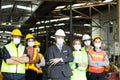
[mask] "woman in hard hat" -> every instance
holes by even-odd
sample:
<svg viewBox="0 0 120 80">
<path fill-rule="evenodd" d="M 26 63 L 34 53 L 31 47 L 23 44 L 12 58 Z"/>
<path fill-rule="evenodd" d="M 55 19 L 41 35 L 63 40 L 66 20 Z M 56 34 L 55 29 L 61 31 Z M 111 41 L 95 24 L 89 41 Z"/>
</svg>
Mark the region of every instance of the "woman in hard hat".
<svg viewBox="0 0 120 80">
<path fill-rule="evenodd" d="M 41 67 L 45 66 L 45 61 L 44 57 L 40 52 L 39 55 L 40 59 L 39 63 L 36 63 L 36 67 L 38 68 L 37 77 L 37 79 L 35 80 L 42 80 L 43 78 L 43 71 Z M 40 51 L 40 43 L 37 41 L 35 41 L 34 44 L 34 48 L 37 48 L 39 53 Z"/>
<path fill-rule="evenodd" d="M 88 54 L 88 51 L 91 49 L 93 49 L 93 46 L 91 46 L 91 36 L 87 34 L 85 34 L 82 36 L 82 40 L 84 44 L 84 45 L 81 50 L 86 54 Z M 87 80 L 90 80 L 90 77 L 89 79 L 90 75 L 89 71 L 86 72 L 87 78 Z"/>
<path fill-rule="evenodd" d="M 84 34 L 82 38 L 83 44 L 84 42 L 84 47 L 82 47 L 82 50 L 86 52 L 87 53 L 89 49 L 92 49 L 91 42 L 91 38 L 88 34 Z"/>
<path fill-rule="evenodd" d="M 105 73 L 104 72 L 105 66 L 108 66 L 109 65 L 109 61 L 107 55 L 105 51 L 101 49 L 102 39 L 100 36 L 96 36 L 93 38 L 93 42 L 94 48 L 95 49 L 87 51 L 89 52 L 88 57 L 89 61 L 88 59 L 89 63 L 88 71 L 91 73 L 90 80 L 106 80 L 105 77 Z"/>
<path fill-rule="evenodd" d="M 1 72 L 3 76 L 3 79 L 1 80 L 24 80 L 25 78 L 25 63 L 29 62 L 29 56 L 25 47 L 25 46 L 22 45 L 21 42 L 22 33 L 21 32 L 19 29 L 14 29 L 11 33 L 11 39 L 10 43 L 8 43 L 3 47 L 2 52 L 2 59 Z"/>
<path fill-rule="evenodd" d="M 34 43 L 35 37 L 31 34 L 27 34 L 25 38 L 26 42 L 26 46 L 28 53 L 30 56 L 29 64 L 28 62 L 26 65 L 26 80 L 36 80 L 37 77 L 37 73 L 38 69 L 37 70 L 36 63 L 40 62 L 39 61 L 39 56 L 38 49 L 34 48 Z"/>
<path fill-rule="evenodd" d="M 70 80 L 87 80 L 86 77 L 86 70 L 88 66 L 88 58 L 87 54 L 83 51 L 81 51 L 81 43 L 79 39 L 75 39 L 73 42 L 73 47 L 74 49 L 72 53 L 74 58 L 73 62 L 70 62 L 69 64 L 72 70 L 73 75 L 71 76 Z"/>
</svg>

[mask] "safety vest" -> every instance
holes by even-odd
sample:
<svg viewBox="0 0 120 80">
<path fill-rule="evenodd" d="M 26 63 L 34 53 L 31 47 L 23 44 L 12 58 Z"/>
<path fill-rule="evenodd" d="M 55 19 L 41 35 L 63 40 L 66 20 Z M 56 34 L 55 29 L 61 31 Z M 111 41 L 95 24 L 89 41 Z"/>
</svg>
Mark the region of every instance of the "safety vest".
<svg viewBox="0 0 120 80">
<path fill-rule="evenodd" d="M 73 75 L 70 77 L 70 80 L 81 80 L 79 79 L 83 80 L 87 80 L 86 77 L 86 70 L 88 66 L 79 66 L 75 64 L 83 63 L 87 63 L 85 64 L 88 65 L 88 58 L 87 53 L 86 53 L 83 51 L 74 51 L 72 52 L 74 59 L 74 61 L 73 62 L 69 62 L 69 65 L 72 70 Z"/>
<path fill-rule="evenodd" d="M 41 66 L 39 69 L 38 67 L 38 72 L 36 73 L 41 74 L 43 73 Z M 39 54 L 40 58 L 40 62 L 41 61 L 43 56 L 40 52 Z"/>
<path fill-rule="evenodd" d="M 99 52 L 99 53 L 92 50 L 89 50 L 89 54 L 91 55 L 92 61 L 101 61 L 99 62 L 104 61 L 104 58 L 106 54 L 105 51 L 103 51 Z M 104 66 L 100 67 L 97 67 L 89 66 L 88 70 L 90 71 L 88 72 L 98 73 L 102 73 L 104 70 Z"/>
<path fill-rule="evenodd" d="M 26 70 L 31 69 L 29 70 L 33 70 L 37 72 L 38 70 L 36 66 L 36 63 L 27 63 L 26 66 Z M 34 50 L 34 54 L 32 60 L 35 60 L 38 53 L 37 49 L 35 47 Z"/>
<path fill-rule="evenodd" d="M 1 72 L 12 73 L 19 73 L 24 74 L 25 72 L 25 63 L 18 64 L 14 65 L 16 64 L 7 64 L 3 59 L 2 61 Z M 21 43 L 18 47 L 17 49 L 16 46 L 11 40 L 11 43 L 10 43 L 6 45 L 5 46 L 6 49 L 9 53 L 11 57 L 19 57 L 23 56 L 25 48 Z M 4 54 L 4 53 L 3 52 L 3 54 Z"/>
<path fill-rule="evenodd" d="M 82 51 L 73 51 L 73 54 L 72 52 L 74 59 L 74 61 L 69 63 L 70 66 L 72 70 L 76 69 L 84 71 L 86 71 L 87 67 L 88 66 L 85 67 L 81 67 L 83 66 L 76 68 L 76 63 L 79 63 L 77 64 L 82 63 L 86 63 L 87 66 L 88 62 L 88 58 L 87 53 L 86 53 Z"/>
</svg>

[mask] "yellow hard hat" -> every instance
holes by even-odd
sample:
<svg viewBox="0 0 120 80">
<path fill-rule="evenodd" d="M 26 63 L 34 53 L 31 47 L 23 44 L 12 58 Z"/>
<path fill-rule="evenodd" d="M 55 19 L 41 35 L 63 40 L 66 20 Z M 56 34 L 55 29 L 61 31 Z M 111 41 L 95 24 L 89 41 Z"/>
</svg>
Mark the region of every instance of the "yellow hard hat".
<svg viewBox="0 0 120 80">
<path fill-rule="evenodd" d="M 26 40 L 30 38 L 35 38 L 32 34 L 28 33 L 30 34 L 27 34 L 25 38 Z"/>
<path fill-rule="evenodd" d="M 40 42 L 36 41 L 34 43 L 35 46 L 40 46 Z"/>
<path fill-rule="evenodd" d="M 14 29 L 11 33 L 11 35 L 20 36 L 22 36 L 22 34 L 20 30 L 18 29 Z"/>
<path fill-rule="evenodd" d="M 93 38 L 93 42 L 95 39 L 99 39 L 102 40 L 101 36 L 94 36 Z"/>
</svg>

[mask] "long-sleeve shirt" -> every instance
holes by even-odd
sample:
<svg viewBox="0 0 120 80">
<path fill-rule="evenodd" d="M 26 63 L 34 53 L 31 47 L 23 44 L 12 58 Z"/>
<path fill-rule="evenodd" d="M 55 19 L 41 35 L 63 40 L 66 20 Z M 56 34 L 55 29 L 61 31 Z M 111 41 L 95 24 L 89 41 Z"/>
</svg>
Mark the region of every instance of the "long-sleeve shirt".
<svg viewBox="0 0 120 80">
<path fill-rule="evenodd" d="M 43 55 L 42 54 L 42 58 L 39 64 L 38 62 L 36 65 L 39 69 L 41 66 L 45 66 L 46 62 L 45 64 L 45 59 Z"/>
<path fill-rule="evenodd" d="M 92 60 L 92 58 L 90 54 L 88 54 L 88 59 L 90 67 L 91 66 L 97 67 L 104 66 L 108 66 L 109 64 L 109 62 L 107 54 L 105 55 L 104 60 L 103 62 L 91 63 L 90 63 Z M 95 52 L 98 53 L 99 55 L 99 52 Z"/>
</svg>

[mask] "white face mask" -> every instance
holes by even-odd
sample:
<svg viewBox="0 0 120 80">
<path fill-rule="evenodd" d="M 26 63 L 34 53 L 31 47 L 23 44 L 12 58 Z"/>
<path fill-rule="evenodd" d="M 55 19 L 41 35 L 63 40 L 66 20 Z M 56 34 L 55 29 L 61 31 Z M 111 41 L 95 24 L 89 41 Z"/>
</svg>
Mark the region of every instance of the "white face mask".
<svg viewBox="0 0 120 80">
<path fill-rule="evenodd" d="M 60 39 L 62 38 L 58 39 L 57 39 L 56 43 L 59 45 L 63 45 L 64 39 Z"/>
<path fill-rule="evenodd" d="M 96 48 L 100 48 L 101 47 L 101 43 L 96 43 L 94 45 Z"/>
<path fill-rule="evenodd" d="M 20 38 L 13 38 L 13 41 L 16 45 L 20 43 Z"/>
<path fill-rule="evenodd" d="M 85 46 L 90 46 L 91 42 L 92 41 L 86 41 L 84 42 Z"/>
<path fill-rule="evenodd" d="M 34 46 L 34 42 L 28 42 L 28 46 L 33 47 Z"/>
<path fill-rule="evenodd" d="M 81 49 L 81 45 L 75 45 L 73 46 L 75 50 L 79 51 Z"/>
</svg>

